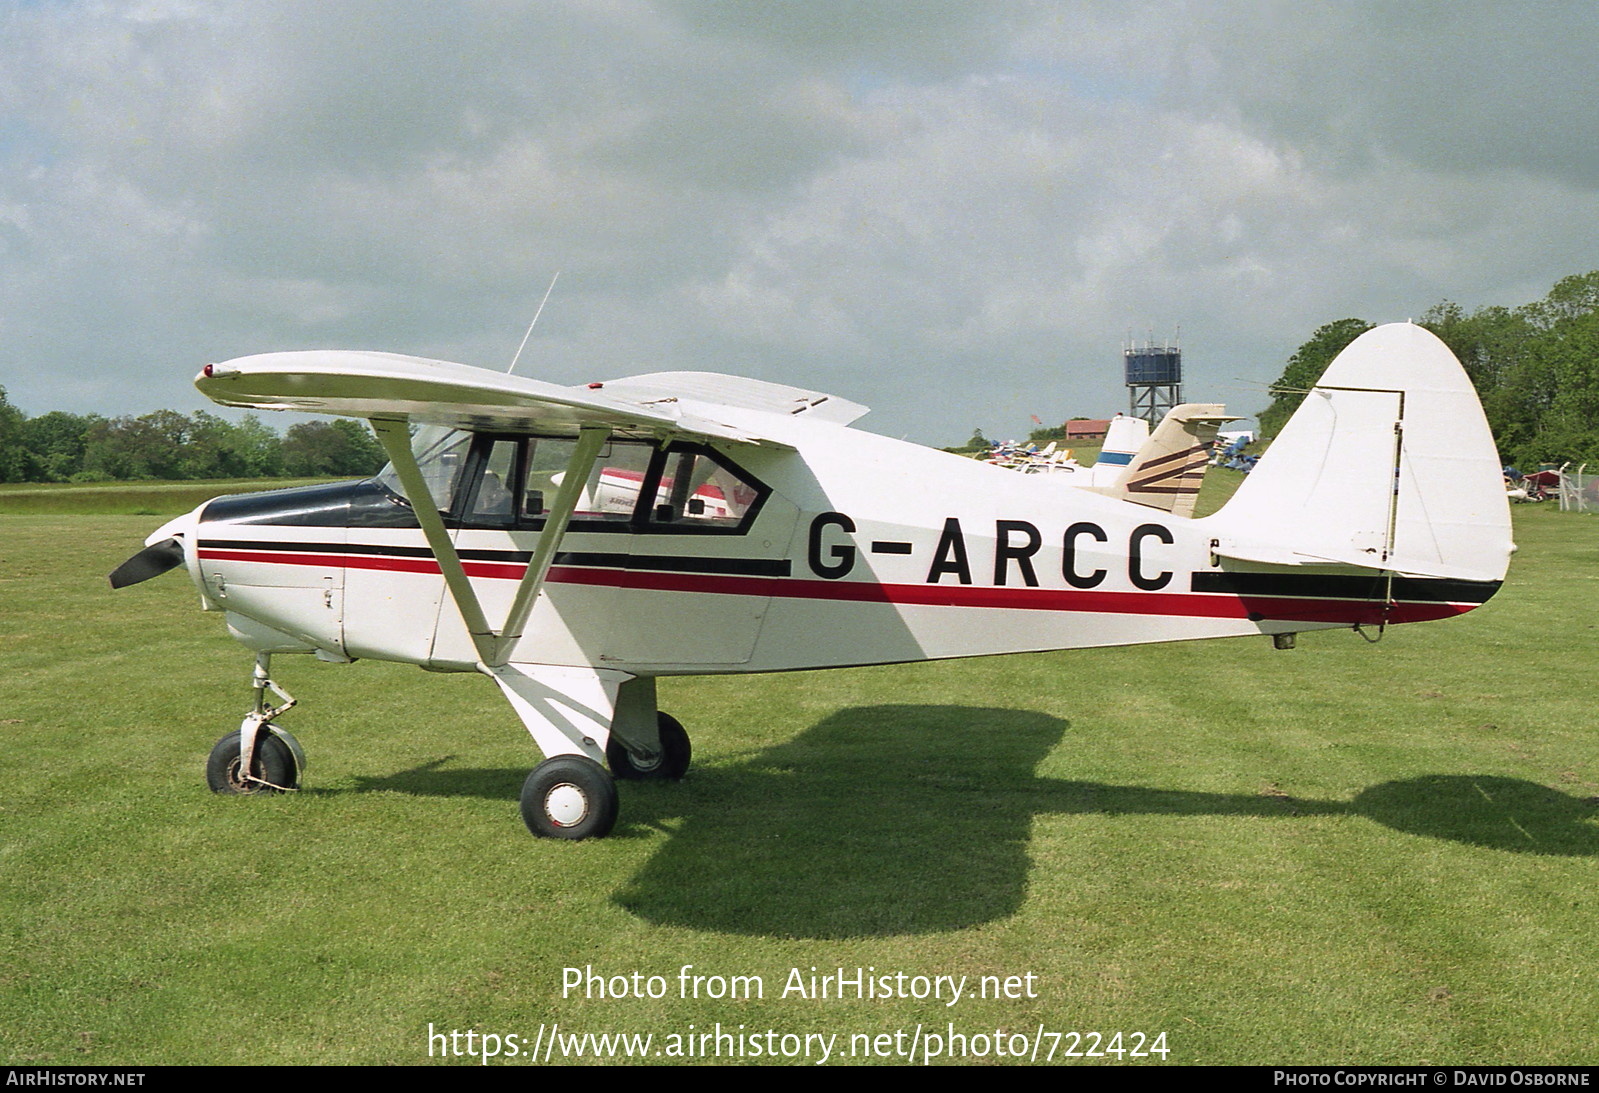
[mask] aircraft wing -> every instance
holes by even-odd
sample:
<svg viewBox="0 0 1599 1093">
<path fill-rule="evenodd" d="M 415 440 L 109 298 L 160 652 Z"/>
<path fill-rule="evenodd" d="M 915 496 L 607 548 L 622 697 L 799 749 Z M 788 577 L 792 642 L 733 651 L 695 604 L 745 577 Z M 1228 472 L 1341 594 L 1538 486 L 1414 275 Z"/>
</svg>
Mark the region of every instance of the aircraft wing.
<svg viewBox="0 0 1599 1093">
<path fill-rule="evenodd" d="M 719 418 L 716 404 L 697 401 L 686 407 L 669 393 L 670 385 L 631 389 L 621 380 L 614 395 L 603 384 L 569 387 L 453 363 L 379 352 L 326 350 L 258 354 L 207 366 L 195 380 L 200 391 L 219 404 L 252 409 L 292 410 L 367 418 L 398 418 L 463 428 L 570 436 L 583 427 L 602 426 L 628 435 L 694 435 L 705 438 L 785 447 L 789 446 Z M 748 421 L 746 413 L 729 415 Z"/>
<path fill-rule="evenodd" d="M 704 372 L 663 372 L 606 381 L 603 389 L 623 398 L 637 398 L 642 401 L 666 399 L 696 403 L 700 409 L 725 406 L 847 425 L 868 412 L 868 407 L 828 394 L 756 379 Z"/>
</svg>

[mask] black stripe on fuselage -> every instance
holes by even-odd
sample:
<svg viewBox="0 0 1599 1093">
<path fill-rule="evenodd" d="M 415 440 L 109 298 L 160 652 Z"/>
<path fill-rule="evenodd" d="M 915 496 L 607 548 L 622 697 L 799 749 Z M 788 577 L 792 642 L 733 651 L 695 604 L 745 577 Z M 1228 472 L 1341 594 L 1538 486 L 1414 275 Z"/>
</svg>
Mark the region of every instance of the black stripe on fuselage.
<svg viewBox="0 0 1599 1093">
<path fill-rule="evenodd" d="M 1301 574 L 1241 572 L 1199 572 L 1192 575 L 1191 590 L 1195 592 L 1226 593 L 1241 596 L 1382 600 L 1390 593 L 1386 574 L 1359 575 Z M 1390 595 L 1396 601 L 1483 604 L 1498 591 L 1503 582 L 1394 576 Z"/>
<path fill-rule="evenodd" d="M 557 553 L 554 563 L 558 565 L 690 573 L 786 577 L 791 575 L 792 565 L 789 559 L 759 559 L 563 551 Z M 433 554 L 430 548 L 351 543 L 341 544 L 221 539 L 199 541 L 200 549 L 260 550 L 287 553 L 364 555 L 431 559 Z M 458 552 L 463 561 L 494 562 L 525 564 L 531 560 L 531 551 L 464 549 Z"/>
</svg>

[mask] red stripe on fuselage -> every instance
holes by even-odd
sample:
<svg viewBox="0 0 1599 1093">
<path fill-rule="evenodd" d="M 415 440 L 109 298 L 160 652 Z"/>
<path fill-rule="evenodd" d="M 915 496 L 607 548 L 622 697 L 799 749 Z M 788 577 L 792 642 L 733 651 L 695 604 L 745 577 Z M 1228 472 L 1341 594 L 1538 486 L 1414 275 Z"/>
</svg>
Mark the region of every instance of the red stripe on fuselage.
<svg viewBox="0 0 1599 1093">
<path fill-rule="evenodd" d="M 440 570 L 436 562 L 428 558 L 357 554 L 319 553 L 289 553 L 278 551 L 257 551 L 225 550 L 201 547 L 197 556 L 202 560 L 258 562 L 268 564 L 308 566 L 331 568 L 352 568 L 404 572 L 440 574 Z"/>
<path fill-rule="evenodd" d="M 1230 618 L 1347 624 L 1426 621 L 1458 616 L 1480 605 L 1475 603 L 1397 602 L 1386 611 L 1375 601 L 1318 597 L 1269 597 L 1220 593 L 1138 592 L 926 584 L 886 584 L 877 582 L 705 574 L 553 565 L 547 579 L 555 583 L 632 589 L 757 597 L 795 598 L 904 605 L 1213 618 Z M 200 549 L 200 559 L 434 574 L 441 572 L 434 559 L 380 555 Z M 471 577 L 519 580 L 527 570 L 524 562 L 464 561 L 463 569 Z"/>
</svg>

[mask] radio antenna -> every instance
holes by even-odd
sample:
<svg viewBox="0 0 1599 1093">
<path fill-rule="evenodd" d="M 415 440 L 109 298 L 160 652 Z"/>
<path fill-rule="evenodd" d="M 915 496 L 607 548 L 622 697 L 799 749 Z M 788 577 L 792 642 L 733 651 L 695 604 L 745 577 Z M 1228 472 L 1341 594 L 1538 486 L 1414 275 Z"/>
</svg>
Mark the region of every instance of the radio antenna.
<svg viewBox="0 0 1599 1093">
<path fill-rule="evenodd" d="M 561 272 L 557 270 L 537 310 L 507 371 L 508 375 L 512 373 L 527 343 Z"/>
</svg>

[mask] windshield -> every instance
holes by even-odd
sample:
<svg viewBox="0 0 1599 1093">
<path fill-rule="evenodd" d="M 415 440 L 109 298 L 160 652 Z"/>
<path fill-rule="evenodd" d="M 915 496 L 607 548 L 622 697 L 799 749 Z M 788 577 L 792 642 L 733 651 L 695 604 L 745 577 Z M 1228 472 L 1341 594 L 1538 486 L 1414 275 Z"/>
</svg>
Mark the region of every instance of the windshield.
<svg viewBox="0 0 1599 1093">
<path fill-rule="evenodd" d="M 441 511 L 449 509 L 460 478 L 460 471 L 472 438 L 471 434 L 445 426 L 427 425 L 416 429 L 412 438 L 412 450 L 422 475 L 434 499 L 435 507 Z M 378 482 L 395 494 L 410 500 L 391 462 L 375 477 Z"/>
</svg>

